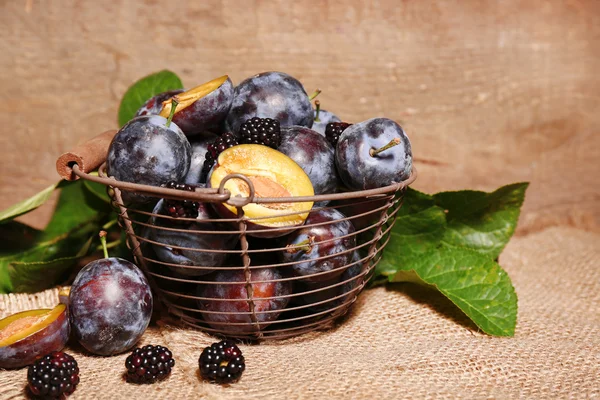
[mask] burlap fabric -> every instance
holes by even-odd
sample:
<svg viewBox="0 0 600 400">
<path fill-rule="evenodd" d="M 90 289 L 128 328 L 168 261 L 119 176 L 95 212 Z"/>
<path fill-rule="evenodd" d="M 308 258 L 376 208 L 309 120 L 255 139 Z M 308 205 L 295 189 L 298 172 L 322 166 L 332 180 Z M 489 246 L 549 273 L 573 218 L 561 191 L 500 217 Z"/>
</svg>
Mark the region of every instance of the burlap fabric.
<svg viewBox="0 0 600 400">
<path fill-rule="evenodd" d="M 125 383 L 123 377 L 125 355 L 103 358 L 84 355 L 79 347 L 72 344 L 66 349 L 77 357 L 81 372 L 81 382 L 72 399 L 169 399 L 192 398 L 259 399 L 332 398 L 366 399 L 375 398 L 569 398 L 600 398 L 600 273 L 597 260 L 600 256 L 600 235 L 567 228 L 553 228 L 542 232 L 512 240 L 501 257 L 501 263 L 511 276 L 519 298 L 519 314 L 515 338 L 495 338 L 479 333 L 451 303 L 436 293 L 408 284 L 370 290 L 363 293 L 349 316 L 334 329 L 284 341 L 241 346 L 247 360 L 247 369 L 241 381 L 226 388 L 201 382 L 198 375 L 197 359 L 202 348 L 215 340 L 200 332 L 159 324 L 148 330 L 142 343 L 161 344 L 171 348 L 177 360 L 173 375 L 166 381 L 150 386 L 138 386 Z M 42 306 L 51 308 L 57 301 L 57 291 L 51 290 L 35 295 L 0 296 L 0 317 L 18 311 Z M 2 399 L 24 397 L 26 369 L 0 372 L 0 395 Z"/>
</svg>

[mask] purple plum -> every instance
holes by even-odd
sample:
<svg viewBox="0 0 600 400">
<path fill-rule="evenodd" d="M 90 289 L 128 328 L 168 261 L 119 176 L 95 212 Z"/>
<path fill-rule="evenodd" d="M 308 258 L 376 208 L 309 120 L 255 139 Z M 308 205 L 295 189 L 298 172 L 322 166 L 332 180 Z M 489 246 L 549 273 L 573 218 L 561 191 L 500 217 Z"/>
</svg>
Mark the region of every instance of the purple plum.
<svg viewBox="0 0 600 400">
<path fill-rule="evenodd" d="M 351 126 L 345 129 L 339 138 L 336 149 L 336 164 L 339 175 L 343 183 L 351 190 L 362 190 L 382 187 L 401 182 L 409 177 L 412 169 L 412 154 L 410 141 L 401 127 L 395 122 L 386 118 L 374 118 Z"/>
<path fill-rule="evenodd" d="M 114 137 L 109 147 L 107 158 L 107 171 L 109 175 L 120 181 L 156 186 L 160 186 L 164 183 L 170 181 L 180 182 L 184 179 L 190 167 L 191 151 L 190 143 L 179 127 L 161 116 L 149 115 L 134 118 L 121 128 Z M 124 203 L 142 203 L 150 201 L 150 197 L 133 192 L 123 191 L 122 194 Z"/>
<path fill-rule="evenodd" d="M 127 351 L 137 343 L 147 328 L 152 314 L 153 304 L 153 299 L 150 287 L 145 277 L 136 265 L 126 260 L 118 258 L 105 258 L 90 262 L 78 273 L 72 285 L 69 297 L 69 311 L 73 335 L 83 347 L 93 354 L 105 356 L 114 355 Z"/>
<path fill-rule="evenodd" d="M 311 212 L 308 217 L 304 226 L 286 237 L 286 249 L 279 252 L 279 260 L 285 263 L 296 262 L 289 267 L 294 275 L 303 277 L 302 281 L 312 283 L 327 281 L 336 277 L 343 273 L 343 267 L 349 264 L 353 258 L 352 250 L 356 245 L 355 229 L 349 220 L 344 220 L 345 216 L 340 212 L 334 209 L 325 209 Z"/>
<path fill-rule="evenodd" d="M 313 123 L 313 110 L 308 95 L 300 82 L 290 75 L 279 72 L 265 72 L 242 81 L 235 89 L 235 94 L 232 105 L 226 120 L 226 129 L 238 136 L 241 124 L 254 117 L 277 119 L 282 127 L 296 125 L 311 127 Z"/>
<path fill-rule="evenodd" d="M 314 131 L 308 128 L 300 126 L 293 126 L 281 129 L 281 143 L 277 150 L 285 154 L 297 163 L 304 171 L 308 176 L 313 186 L 315 195 L 322 194 L 335 193 L 338 185 L 338 181 L 335 164 L 335 151 L 332 145 L 327 141 L 325 137 Z"/>
</svg>

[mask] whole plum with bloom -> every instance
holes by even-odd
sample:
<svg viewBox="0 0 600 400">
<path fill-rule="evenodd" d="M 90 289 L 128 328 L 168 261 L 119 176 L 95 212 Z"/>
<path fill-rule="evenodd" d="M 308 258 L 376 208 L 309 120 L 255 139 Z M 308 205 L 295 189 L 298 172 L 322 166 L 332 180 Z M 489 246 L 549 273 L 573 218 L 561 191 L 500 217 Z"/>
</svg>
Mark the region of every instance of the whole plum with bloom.
<svg viewBox="0 0 600 400">
<path fill-rule="evenodd" d="M 235 95 L 229 112 L 226 119 L 226 129 L 238 135 L 241 124 L 254 117 L 265 118 L 271 118 L 279 121 L 281 127 L 296 125 L 311 127 L 313 123 L 313 109 L 306 91 L 300 82 L 290 75 L 280 72 L 264 72 L 242 81 L 235 89 Z"/>
<path fill-rule="evenodd" d="M 171 265 L 166 266 L 181 276 L 202 276 L 214 270 L 206 267 L 217 267 L 223 265 L 227 257 L 227 252 L 212 252 L 212 250 L 232 250 L 238 242 L 239 234 L 228 234 L 225 229 L 230 226 L 223 223 L 213 222 L 215 217 L 211 211 L 211 207 L 205 203 L 198 203 L 198 215 L 195 222 L 188 219 L 175 219 L 164 217 L 152 217 L 152 226 L 150 236 L 152 240 L 161 244 L 153 244 L 153 248 L 157 258 L 165 263 L 182 265 L 179 268 Z M 153 214 L 162 215 L 167 215 L 164 205 L 164 200 L 160 200 L 155 207 Z M 224 233 L 198 233 L 193 231 L 215 231 Z"/>
<path fill-rule="evenodd" d="M 179 182 L 184 179 L 190 167 L 191 149 L 190 143 L 179 127 L 162 116 L 151 115 L 137 117 L 131 120 L 118 131 L 110 144 L 107 157 L 107 171 L 109 175 L 120 181 L 156 186 L 161 186 L 164 182 L 173 181 Z M 122 195 L 125 203 L 142 203 L 150 201 L 150 197 L 135 192 L 123 191 Z"/>
<path fill-rule="evenodd" d="M 69 297 L 69 311 L 73 335 L 85 349 L 94 354 L 105 356 L 118 354 L 128 350 L 137 343 L 145 331 L 150 321 L 153 307 L 153 299 L 150 287 L 147 280 L 137 266 L 126 260 L 118 258 L 105 258 L 90 262 L 78 273 L 72 285 Z"/>
<path fill-rule="evenodd" d="M 401 182 L 409 177 L 412 169 L 412 153 L 410 141 L 402 128 L 395 121 L 385 118 L 375 118 L 356 124 L 352 125 L 345 129 L 339 138 L 336 149 L 336 164 L 339 175 L 344 184 L 351 190 L 361 190 L 378 188 Z"/>
<path fill-rule="evenodd" d="M 191 160 L 189 169 L 184 180 L 185 183 L 194 185 L 200 183 L 205 183 L 206 177 L 201 175 L 203 170 L 209 145 L 214 142 L 219 137 L 215 134 L 206 132 L 190 139 L 191 149 Z"/>
<path fill-rule="evenodd" d="M 301 167 L 308 176 L 312 184 L 316 195 L 321 194 L 333 193 L 337 190 L 338 182 L 335 163 L 335 151 L 333 146 L 327 141 L 325 137 L 316 132 L 312 129 L 300 126 L 294 126 L 281 129 L 281 143 L 278 150 L 292 159 Z"/>
<path fill-rule="evenodd" d="M 257 327 L 252 321 L 249 304 L 245 272 L 237 269 L 217 271 L 213 278 L 213 282 L 225 282 L 221 284 L 204 284 L 198 291 L 199 296 L 207 299 L 199 299 L 198 303 L 204 319 L 213 328 L 228 334 L 240 334 L 256 332 Z M 255 314 L 261 330 L 277 319 L 280 313 L 288 304 L 289 297 L 280 297 L 292 294 L 292 283 L 288 281 L 274 281 L 283 279 L 281 272 L 275 268 L 259 268 L 250 270 L 250 278 Z"/>
<path fill-rule="evenodd" d="M 286 249 L 279 252 L 280 261 L 286 263 L 295 263 L 287 267 L 297 276 L 303 277 L 302 282 L 321 282 L 335 278 L 343 273 L 343 267 L 351 262 L 353 255 L 352 250 L 356 245 L 355 229 L 349 220 L 343 220 L 345 215 L 334 209 L 325 209 L 311 212 L 308 217 L 304 226 L 286 237 Z"/>
</svg>

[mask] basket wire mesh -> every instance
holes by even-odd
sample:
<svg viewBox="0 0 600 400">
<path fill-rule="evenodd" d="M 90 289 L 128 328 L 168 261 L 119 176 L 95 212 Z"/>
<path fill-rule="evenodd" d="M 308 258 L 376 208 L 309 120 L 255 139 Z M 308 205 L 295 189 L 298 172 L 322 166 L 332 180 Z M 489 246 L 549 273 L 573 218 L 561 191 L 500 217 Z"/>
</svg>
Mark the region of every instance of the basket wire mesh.
<svg viewBox="0 0 600 400">
<path fill-rule="evenodd" d="M 243 175 L 233 174 L 226 177 L 219 188 L 198 188 L 193 192 L 121 182 L 107 176 L 104 163 L 96 176 L 86 174 L 74 166 L 73 171 L 77 176 L 107 185 L 121 227 L 127 233 L 127 244 L 137 263 L 146 275 L 161 306 L 182 323 L 215 335 L 244 339 L 281 339 L 332 326 L 335 320 L 346 314 L 372 276 L 387 244 L 406 189 L 416 178 L 416 170 L 403 182 L 378 189 L 294 198 L 266 198 L 256 196 L 252 182 Z M 337 210 L 343 214 L 341 218 L 296 226 L 272 227 L 261 225 L 261 218 L 250 218 L 244 215 L 244 206 L 251 203 L 276 204 L 307 201 L 317 203 L 309 212 L 326 214 Z M 226 203 L 237 208 L 236 218 L 221 218 L 214 212 L 207 218 L 175 218 L 144 207 L 127 206 L 123 201 L 123 191 L 132 191 L 159 199 L 190 200 L 214 206 Z M 345 234 L 297 244 L 289 244 L 286 239 L 299 230 L 333 230 L 350 220 L 353 228 Z M 197 237 L 199 243 L 207 238 L 235 237 L 237 245 L 224 248 L 219 246 L 197 247 L 167 243 L 163 239 L 167 234 L 184 235 L 194 241 Z M 304 274 L 296 273 L 306 259 L 294 260 L 286 259 L 283 253 L 330 249 L 328 254 L 318 254 L 309 261 L 324 268 L 320 271 Z M 176 255 L 187 254 L 206 255 L 227 261 L 218 264 L 177 263 L 159 256 L 164 250 Z M 223 184 L 229 179 L 240 179 L 248 185 L 248 197 L 230 197 Z M 277 217 L 296 214 L 283 211 Z"/>
</svg>

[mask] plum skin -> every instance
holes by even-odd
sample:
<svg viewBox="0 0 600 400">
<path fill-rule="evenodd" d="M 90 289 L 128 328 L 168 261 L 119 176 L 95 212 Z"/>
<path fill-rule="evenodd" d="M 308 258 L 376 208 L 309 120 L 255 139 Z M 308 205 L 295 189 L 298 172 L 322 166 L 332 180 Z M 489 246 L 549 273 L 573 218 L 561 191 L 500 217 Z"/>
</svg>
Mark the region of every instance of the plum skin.
<svg viewBox="0 0 600 400">
<path fill-rule="evenodd" d="M 6 369 L 19 368 L 32 364 L 40 357 L 51 352 L 62 350 L 68 341 L 71 330 L 66 306 L 64 311 L 59 314 L 50 324 L 20 340 L 8 345 L 0 347 L 0 368 L 8 368 Z"/>
<path fill-rule="evenodd" d="M 182 265 L 182 267 L 175 267 L 170 265 L 166 266 L 181 276 L 199 276 L 207 274 L 213 271 L 212 269 L 204 269 L 194 268 L 194 266 L 209 267 L 217 267 L 223 265 L 228 254 L 223 252 L 209 252 L 178 249 L 174 249 L 170 246 L 193 248 L 199 250 L 211 250 L 215 249 L 230 250 L 234 248 L 240 237 L 236 234 L 209 234 L 173 231 L 160 229 L 162 227 L 190 230 L 219 231 L 220 225 L 210 222 L 189 222 L 157 217 L 152 217 L 151 222 L 154 226 L 150 232 L 150 239 L 164 245 L 152 244 L 156 256 L 163 262 Z M 209 205 L 201 202 L 199 206 L 197 219 L 205 220 L 214 218 Z M 155 207 L 153 214 L 166 215 L 163 208 L 164 200 L 160 200 Z"/>
<path fill-rule="evenodd" d="M 321 312 L 326 310 L 335 308 L 350 301 L 357 294 L 356 290 L 364 280 L 364 276 L 358 277 L 364 270 L 364 265 L 360 262 L 361 258 L 358 251 L 354 251 L 352 256 L 351 265 L 346 268 L 339 278 L 316 283 L 302 283 L 298 284 L 297 293 L 315 290 L 320 290 L 318 292 L 298 296 L 297 302 L 305 305 L 309 305 L 308 309 L 317 312 Z M 328 287 L 344 281 L 349 281 L 339 285 Z M 322 302 L 325 303 L 312 305 L 312 304 Z"/>
<path fill-rule="evenodd" d="M 216 89 L 205 96 L 200 98 L 191 105 L 179 111 L 174 115 L 173 120 L 182 130 L 188 136 L 193 136 L 204 131 L 218 131 L 229 112 L 234 96 L 234 88 L 231 80 L 228 77 L 227 80 Z"/>
<path fill-rule="evenodd" d="M 378 188 L 401 182 L 409 177 L 412 169 L 412 153 L 410 141 L 401 127 L 395 121 L 385 118 L 374 118 L 350 126 L 341 134 L 336 147 L 336 164 L 340 179 L 351 190 L 362 190 Z M 399 144 L 373 156 L 369 153 L 373 149 L 378 149 L 386 145 L 391 141 L 400 139 Z"/>
<path fill-rule="evenodd" d="M 225 119 L 229 111 L 234 95 L 234 88 L 231 80 L 229 78 L 217 88 L 205 96 L 200 98 L 191 105 L 179 111 L 174 115 L 173 122 L 183 131 L 186 136 L 194 136 L 206 131 L 218 131 Z M 178 89 L 160 93 L 147 100 L 137 112 L 135 116 L 148 115 L 158 115 L 162 110 L 164 101 L 171 99 L 175 95 L 183 93 L 184 89 Z"/>
<path fill-rule="evenodd" d="M 295 231 L 286 238 L 286 243 L 289 248 L 279 252 L 279 258 L 282 263 L 299 262 L 288 267 L 294 275 L 302 277 L 301 281 L 314 283 L 329 280 L 343 273 L 343 267 L 351 262 L 353 254 L 350 250 L 356 246 L 356 242 L 355 229 L 349 220 L 340 221 L 346 217 L 340 212 L 334 209 L 325 209 L 311 212 L 306 221 L 305 226 Z M 292 247 L 308 242 L 315 242 L 309 246 L 308 251 Z M 307 225 L 326 223 L 328 224 L 313 226 Z M 335 239 L 346 235 L 352 235 L 339 239 Z M 314 260 L 320 257 L 327 257 L 320 260 Z M 317 276 L 310 276 L 318 273 L 324 273 Z M 318 243 L 325 240 L 325 243 Z"/>
<path fill-rule="evenodd" d="M 368 227 L 372 228 L 377 225 L 377 224 L 387 210 L 385 205 L 393 201 L 388 196 L 387 196 L 378 199 L 373 197 L 369 198 L 364 196 L 356 198 L 334 201 L 331 205 L 349 217 L 356 230 L 361 230 Z M 367 212 L 368 214 L 357 217 L 356 216 Z M 380 208 L 383 208 L 378 211 L 373 211 Z"/>
<path fill-rule="evenodd" d="M 199 309 L 217 313 L 202 313 L 204 319 L 212 328 L 228 334 L 240 334 L 256 332 L 258 327 L 252 323 L 251 314 L 223 314 L 227 312 L 249 313 L 250 309 L 247 296 L 245 272 L 242 270 L 218 271 L 214 276 L 214 282 L 241 282 L 237 284 L 207 284 L 200 287 L 198 291 L 199 296 L 209 298 L 205 300 L 198 299 Z M 279 312 L 264 312 L 283 310 L 289 302 L 289 297 L 280 298 L 279 296 L 286 296 L 292 294 L 292 283 L 288 281 L 277 281 L 279 282 L 251 283 L 254 298 L 278 297 L 274 299 L 264 300 L 254 300 L 255 311 L 260 330 L 266 327 L 279 316 Z M 260 268 L 251 270 L 251 282 L 282 279 L 282 274 L 275 268 Z M 246 325 L 227 325 L 227 323 L 243 323 Z M 226 299 L 239 299 L 239 301 L 218 301 Z"/>
<path fill-rule="evenodd" d="M 169 127 L 165 126 L 167 119 L 160 116 L 152 115 L 137 117 L 131 120 L 118 131 L 110 144 L 107 157 L 107 172 L 117 180 L 155 186 L 159 186 L 169 181 L 181 182 L 189 171 L 191 155 L 191 147 L 188 140 L 176 124 L 171 123 Z M 122 191 L 123 201 L 127 203 L 143 203 L 152 200 L 147 196 L 132 192 Z"/>
<path fill-rule="evenodd" d="M 279 72 L 264 72 L 242 81 L 235 89 L 235 95 L 226 119 L 226 129 L 238 136 L 240 125 L 253 117 L 277 119 L 282 127 L 296 125 L 311 127 L 313 123 L 313 109 L 305 89 L 299 81 L 290 75 Z"/>
<path fill-rule="evenodd" d="M 311 129 L 315 131 L 324 136 L 325 136 L 325 132 L 327 124 L 334 122 L 342 122 L 341 119 L 334 114 L 324 109 L 320 109 L 319 114 L 319 121 L 315 120 L 314 121 Z M 316 117 L 316 109 L 313 116 Z"/>
<path fill-rule="evenodd" d="M 195 185 L 199 183 L 206 183 L 205 180 L 201 180 L 202 171 L 206 157 L 206 154 L 208 149 L 208 145 L 215 141 L 218 136 L 212 133 L 206 132 L 201 135 L 196 136 L 190 140 L 191 148 L 191 160 L 189 169 L 185 177 L 184 182 L 188 184 Z"/>
<path fill-rule="evenodd" d="M 138 110 L 135 115 L 135 117 L 147 115 L 159 115 L 162 110 L 163 106 L 163 102 L 185 91 L 182 89 L 176 89 L 157 94 L 146 101 Z"/>
<path fill-rule="evenodd" d="M 335 163 L 335 150 L 323 135 L 319 134 L 312 129 L 300 126 L 294 126 L 281 129 L 281 144 L 277 150 L 285 154 L 297 163 L 309 177 L 314 189 L 315 195 L 333 193 L 337 190 L 338 182 Z"/>
<path fill-rule="evenodd" d="M 148 326 L 152 314 L 153 304 L 153 297 L 147 280 L 140 270 L 132 263 L 126 260 L 118 258 L 107 258 L 90 262 L 80 271 L 72 285 L 69 300 L 69 311 L 73 334 L 80 344 L 90 352 L 98 355 L 107 356 L 121 353 L 128 350 L 138 342 Z"/>
</svg>

